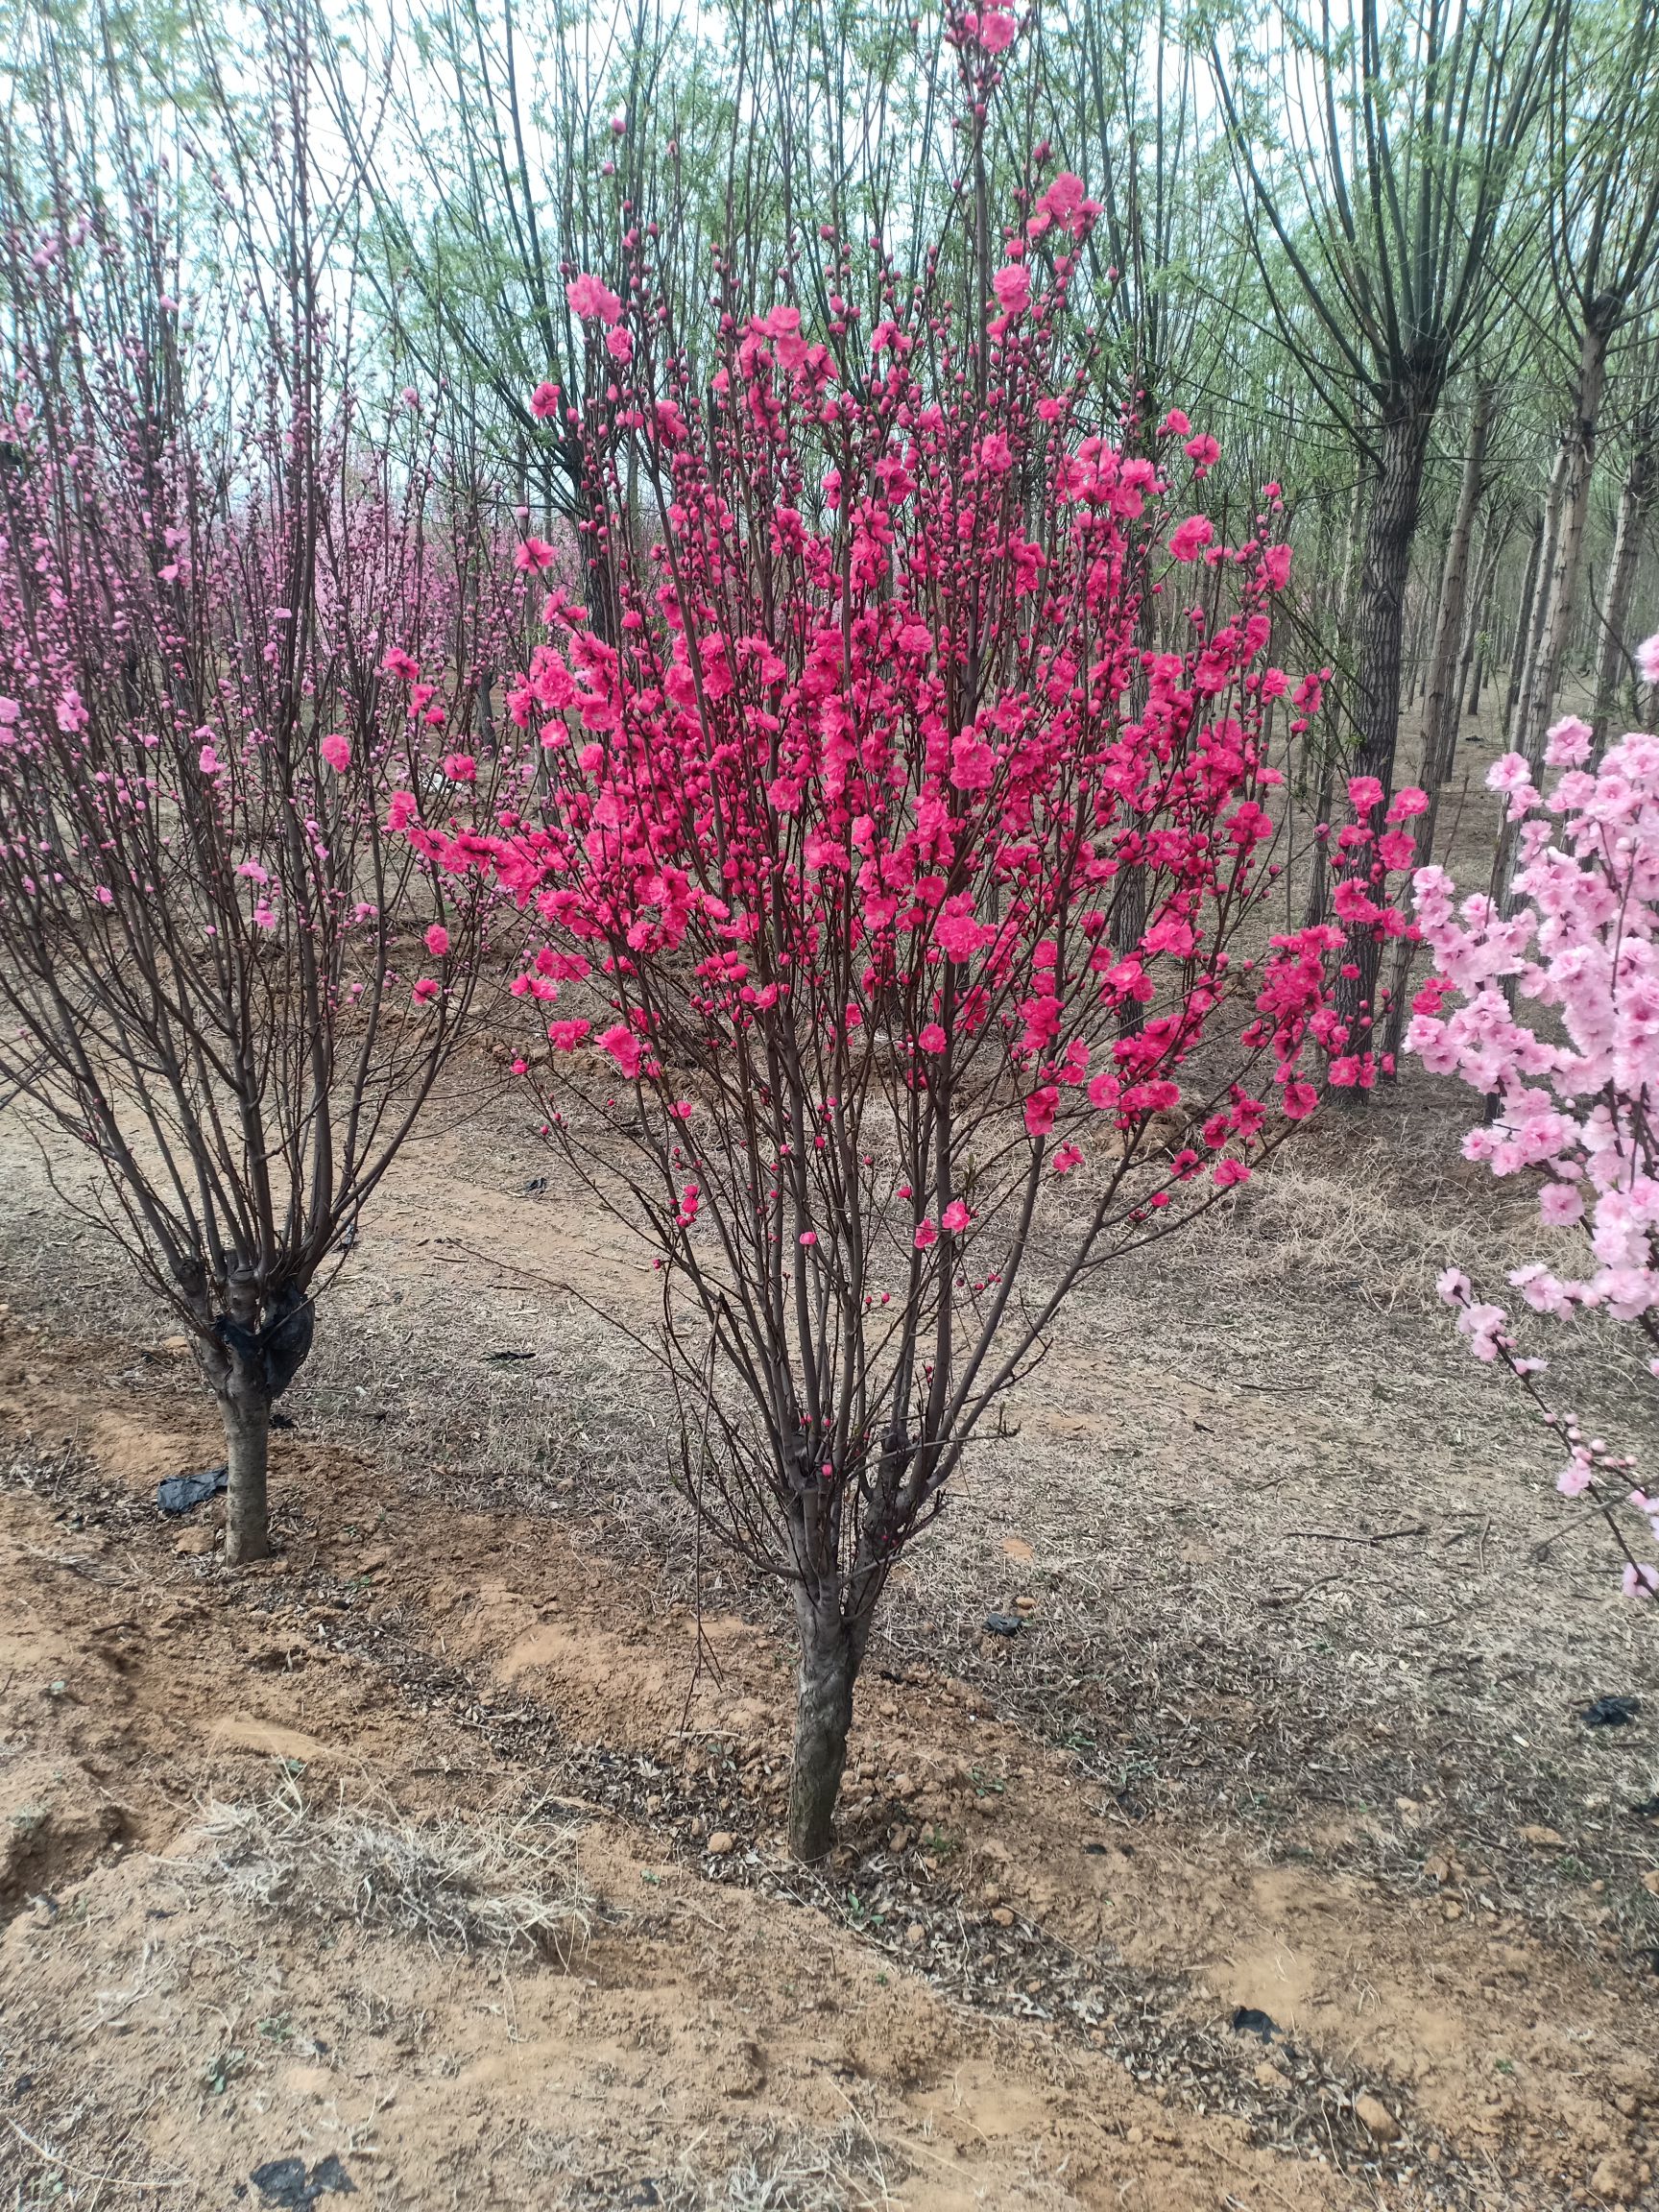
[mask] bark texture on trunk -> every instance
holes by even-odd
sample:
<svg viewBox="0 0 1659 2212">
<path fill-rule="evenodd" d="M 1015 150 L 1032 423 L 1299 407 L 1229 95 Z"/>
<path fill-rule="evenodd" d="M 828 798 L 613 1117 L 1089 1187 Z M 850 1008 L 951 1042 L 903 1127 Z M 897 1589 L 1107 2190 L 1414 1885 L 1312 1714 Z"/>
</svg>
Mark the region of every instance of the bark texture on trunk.
<svg viewBox="0 0 1659 2212">
<path fill-rule="evenodd" d="M 226 1547 L 226 1563 L 235 1566 L 266 1557 L 270 1551 L 267 1480 L 271 1402 L 260 1393 L 221 1397 L 220 1409 L 226 1434 L 228 1478 Z"/>
<path fill-rule="evenodd" d="M 795 1587 L 795 1614 L 800 1647 L 793 1755 L 788 1810 L 788 1842 L 793 1857 L 807 1863 L 821 1858 L 830 1849 L 834 1810 L 844 1770 L 861 1642 L 853 1624 L 845 1621 L 835 1589 L 821 1594 L 799 1582 Z"/>
<path fill-rule="evenodd" d="M 1356 773 L 1377 777 L 1386 793 L 1392 786 L 1400 715 L 1405 603 L 1438 384 L 1430 378 L 1398 394 L 1385 414 L 1381 463 L 1368 517 L 1359 590 Z M 1343 1050 L 1364 1052 L 1373 1043 L 1369 1027 L 1375 1009 L 1381 949 L 1366 928 L 1351 931 L 1345 967 L 1357 968 L 1358 974 L 1337 977 L 1336 1008 L 1350 1039 Z M 1364 1109 L 1368 1093 L 1357 1085 L 1334 1092 L 1335 1100 L 1355 1110 Z"/>
<path fill-rule="evenodd" d="M 186 1286 L 197 1326 L 196 1351 L 199 1366 L 219 1407 L 228 1448 L 227 1560 L 231 1566 L 265 1557 L 269 1551 L 267 1481 L 271 1411 L 307 1357 L 313 1341 L 314 1309 L 306 1290 L 294 1284 L 270 1292 L 250 1270 L 232 1274 L 224 1287 L 218 1313 L 208 1286 L 201 1281 Z"/>
</svg>

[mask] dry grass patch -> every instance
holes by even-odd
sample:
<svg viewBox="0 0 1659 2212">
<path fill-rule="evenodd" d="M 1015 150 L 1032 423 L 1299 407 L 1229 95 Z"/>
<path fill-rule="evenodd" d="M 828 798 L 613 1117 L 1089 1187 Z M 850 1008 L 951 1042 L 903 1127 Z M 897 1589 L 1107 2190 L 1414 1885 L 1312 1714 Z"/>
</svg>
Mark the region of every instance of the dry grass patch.
<svg viewBox="0 0 1659 2212">
<path fill-rule="evenodd" d="M 525 2138 L 522 2154 L 527 2171 L 539 2177 L 563 2180 L 558 2202 L 562 2212 L 595 2212 L 619 2202 L 656 2202 L 667 2212 L 885 2212 L 899 2203 L 894 2192 L 907 2171 L 890 2146 L 882 2144 L 856 2111 L 850 2108 L 841 2125 L 827 2134 L 771 2126 L 715 2160 L 688 2152 L 673 2169 L 633 2184 L 633 2192 L 619 2200 L 615 2176 L 584 2174 L 586 2146 L 577 2138 L 552 2137 L 534 2129 Z"/>
<path fill-rule="evenodd" d="M 177 1869 L 185 1880 L 212 1884 L 219 1898 L 273 1915 L 349 1923 L 422 1938 L 434 1949 L 531 1954 L 567 1963 L 589 1934 L 589 1901 L 577 1867 L 574 1826 L 537 1811 L 487 1824 L 451 1815 L 419 1821 L 394 1810 L 312 1809 L 290 1777 L 260 1801 L 238 1803 L 210 1800 L 198 1832 L 205 1848 Z"/>
</svg>

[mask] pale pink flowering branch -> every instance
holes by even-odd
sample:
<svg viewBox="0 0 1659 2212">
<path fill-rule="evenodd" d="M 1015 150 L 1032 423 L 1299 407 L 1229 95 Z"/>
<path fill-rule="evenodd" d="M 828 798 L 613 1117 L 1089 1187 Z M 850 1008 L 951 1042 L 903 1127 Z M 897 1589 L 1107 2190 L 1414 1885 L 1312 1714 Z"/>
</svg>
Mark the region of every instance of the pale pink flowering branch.
<svg viewBox="0 0 1659 2212">
<path fill-rule="evenodd" d="M 1508 754 L 1491 765 L 1487 786 L 1505 797 L 1520 854 L 1510 912 L 1481 893 L 1461 900 L 1444 868 L 1425 867 L 1414 876 L 1415 909 L 1435 968 L 1415 1000 L 1407 1043 L 1431 1072 L 1455 1075 L 1495 1100 L 1495 1114 L 1465 1136 L 1462 1153 L 1499 1176 L 1534 1175 L 1543 1223 L 1582 1230 L 1588 1265 L 1567 1276 L 1534 1261 L 1509 1276 L 1534 1311 L 1554 1318 L 1598 1309 L 1659 1343 L 1659 736 L 1629 733 L 1592 766 L 1593 733 L 1578 717 L 1565 716 L 1548 732 L 1545 762 L 1562 774 L 1541 793 L 1522 754 Z M 1440 1283 L 1477 1357 L 1503 1359 L 1574 1452 L 1563 1491 L 1591 1497 L 1617 1533 L 1612 1508 L 1595 1479 L 1630 1468 L 1547 1406 L 1530 1380 L 1542 1365 L 1516 1353 L 1502 1308 L 1474 1303 L 1466 1279 L 1453 1268 Z M 1638 1562 L 1620 1534 L 1625 1592 L 1649 1596 L 1659 1584 L 1659 1571 Z M 1519 1018 L 1517 1000 L 1533 1000 L 1548 1016 L 1537 1029 Z M 1640 653 L 1659 666 L 1659 640 L 1648 639 Z"/>
<path fill-rule="evenodd" d="M 1575 1417 L 1558 1412 L 1544 1396 L 1536 1379 L 1548 1366 L 1543 1359 L 1523 1356 L 1502 1308 L 1476 1301 L 1469 1278 L 1456 1268 L 1447 1268 L 1435 1285 L 1442 1299 L 1458 1312 L 1457 1326 L 1478 1359 L 1502 1362 L 1521 1384 L 1538 1411 L 1540 1421 L 1567 1446 L 1570 1461 L 1556 1478 L 1556 1488 L 1565 1498 L 1586 1497 L 1606 1526 L 1623 1559 L 1622 1587 L 1625 1596 L 1650 1598 L 1659 1592 L 1659 1565 L 1637 1560 L 1608 1490 L 1621 1487 L 1635 1473 L 1635 1459 L 1612 1453 L 1602 1437 L 1586 1437 Z M 1648 1517 L 1653 1541 L 1659 1547 L 1659 1496 L 1649 1497 L 1639 1488 L 1629 1488 L 1624 1503 Z"/>
</svg>

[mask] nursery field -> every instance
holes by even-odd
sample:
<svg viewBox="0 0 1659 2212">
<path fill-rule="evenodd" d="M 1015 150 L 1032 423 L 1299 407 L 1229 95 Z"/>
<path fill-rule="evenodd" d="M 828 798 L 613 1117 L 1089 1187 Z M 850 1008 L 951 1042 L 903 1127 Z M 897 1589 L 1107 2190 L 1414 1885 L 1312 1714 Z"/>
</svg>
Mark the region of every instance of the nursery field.
<svg viewBox="0 0 1659 2212">
<path fill-rule="evenodd" d="M 1659 2212 L 1659 6 L 1612 0 L 1347 0 L 1344 6 L 730 0 L 521 11 L 501 0 L 0 0 L 0 2212 Z"/>
<path fill-rule="evenodd" d="M 1455 1159 L 1462 1108 L 1416 1077 L 1358 1125 L 1323 1117 L 1193 1253 L 1172 1240 L 1093 1297 L 969 1468 L 959 1501 L 900 1573 L 860 1684 L 836 1850 L 808 1870 L 782 1848 L 792 1643 L 775 1593 L 705 1548 L 663 1479 L 671 1423 L 651 1374 L 558 1286 L 647 1311 L 649 1265 L 569 1189 L 507 1104 L 436 1114 L 346 1268 L 273 1448 L 274 1558 L 237 1573 L 218 1563 L 212 1503 L 179 1521 L 156 1511 L 156 1481 L 213 1462 L 223 1446 L 181 1340 L 159 1339 L 64 1200 L 14 1122 L 4 1133 L 5 1337 L 0 1344 L 0 1764 L 5 1842 L 0 2031 L 9 2200 L 21 2205 L 321 2201 L 347 2182 L 372 2205 L 1516 2206 L 1638 2201 L 1659 2145 L 1659 1680 L 1644 1615 L 1620 1600 L 1595 1530 L 1548 1486 L 1548 1452 L 1502 1378 L 1467 1359 L 1431 1290 L 1446 1241 L 1492 1268 L 1537 1239 L 1530 1206 Z M 1591 1338 L 1560 1366 L 1616 1420 L 1632 1420 L 1609 1349 Z"/>
</svg>

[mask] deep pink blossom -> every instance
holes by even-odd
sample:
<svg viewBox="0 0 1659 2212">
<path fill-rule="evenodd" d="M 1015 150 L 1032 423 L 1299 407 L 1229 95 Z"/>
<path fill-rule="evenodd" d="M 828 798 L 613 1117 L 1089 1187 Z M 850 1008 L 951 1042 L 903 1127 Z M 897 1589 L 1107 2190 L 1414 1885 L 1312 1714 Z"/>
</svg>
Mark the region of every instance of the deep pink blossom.
<svg viewBox="0 0 1659 2212">
<path fill-rule="evenodd" d="M 1043 1136 L 1052 1129 L 1059 1101 L 1059 1092 L 1056 1086 L 1046 1084 L 1026 1098 L 1024 1109 L 1024 1122 L 1028 1135 Z"/>
<path fill-rule="evenodd" d="M 598 1035 L 598 1044 L 613 1059 L 621 1073 L 630 1078 L 636 1077 L 639 1072 L 644 1054 L 642 1043 L 637 1032 L 618 1022 Z"/>
<path fill-rule="evenodd" d="M 571 310 L 583 321 L 598 320 L 608 325 L 615 325 L 620 319 L 622 311 L 620 299 L 592 275 L 581 275 L 566 284 L 566 298 Z"/>
<path fill-rule="evenodd" d="M 1028 309 L 1030 299 L 1030 276 L 1024 263 L 1008 263 L 998 270 L 992 279 L 993 292 L 1005 314 L 1016 315 Z"/>
</svg>

